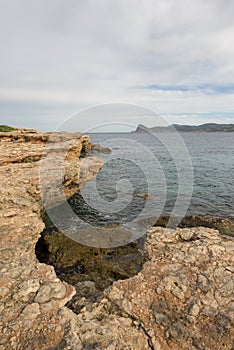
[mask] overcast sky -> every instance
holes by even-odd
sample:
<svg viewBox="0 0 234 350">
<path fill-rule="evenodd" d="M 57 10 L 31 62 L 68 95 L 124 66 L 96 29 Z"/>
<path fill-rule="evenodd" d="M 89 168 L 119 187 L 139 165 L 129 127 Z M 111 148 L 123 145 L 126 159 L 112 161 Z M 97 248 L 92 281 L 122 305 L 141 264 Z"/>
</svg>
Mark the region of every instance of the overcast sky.
<svg viewBox="0 0 234 350">
<path fill-rule="evenodd" d="M 43 131 L 53 130 L 69 116 L 89 107 L 106 103 L 122 103 L 135 104 L 154 110 L 169 121 L 184 124 L 194 124 L 206 122 L 234 122 L 234 1 L 229 0 L 83 0 L 0 0 L 0 124 L 8 124 L 24 127 L 32 127 Z M 116 113 L 111 113 L 102 120 L 100 112 L 99 122 L 123 122 Z M 155 120 L 141 115 L 141 122 L 152 127 Z M 80 130 L 83 131 L 88 125 L 87 117 L 80 119 Z M 126 113 L 125 123 L 131 122 Z"/>
</svg>

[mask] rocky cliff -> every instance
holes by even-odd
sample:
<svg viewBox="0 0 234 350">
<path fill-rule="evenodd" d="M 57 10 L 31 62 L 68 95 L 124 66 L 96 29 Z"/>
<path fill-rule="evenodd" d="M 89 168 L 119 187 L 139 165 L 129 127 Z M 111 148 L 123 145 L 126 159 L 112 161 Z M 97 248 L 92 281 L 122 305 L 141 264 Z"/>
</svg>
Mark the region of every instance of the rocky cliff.
<svg viewBox="0 0 234 350">
<path fill-rule="evenodd" d="M 225 124 L 209 123 L 205 123 L 207 124 L 197 125 L 187 125 L 173 124 L 165 126 L 157 126 L 149 128 L 147 126 L 140 124 L 138 126 L 134 132 L 141 133 L 150 132 L 154 133 L 155 132 L 175 131 L 182 132 L 234 132 L 234 124 Z"/>
<path fill-rule="evenodd" d="M 50 139 L 52 152 L 61 153 L 64 148 L 61 143 L 71 142 L 65 163 L 62 183 L 66 196 L 72 195 L 88 178 L 93 176 L 102 167 L 102 161 L 91 157 L 83 157 L 91 146 L 87 137 L 80 134 L 57 134 L 52 140 L 49 134 L 41 134 L 34 131 L 23 130 L 0 134 L 0 218 L 1 222 L 0 275 L 0 333 L 0 349 L 51 349 L 68 349 L 72 350 L 93 349 L 122 350 L 126 349 L 139 350 L 153 349 L 158 350 L 180 349 L 203 350 L 233 349 L 234 344 L 233 323 L 234 306 L 233 301 L 234 244 L 232 236 L 210 228 L 198 227 L 170 229 L 155 226 L 147 232 L 144 248 L 143 265 L 142 270 L 133 277 L 117 281 L 101 292 L 96 290 L 95 284 L 91 280 L 75 281 L 75 286 L 78 293 L 74 300 L 75 288 L 57 277 L 53 267 L 39 262 L 35 254 L 35 245 L 44 227 L 41 217 L 43 209 L 40 187 L 40 164 L 46 145 Z M 58 191 L 56 197 L 52 195 L 58 184 L 58 180 L 53 171 L 47 171 L 46 176 L 48 188 L 46 199 L 46 203 L 52 206 L 62 200 Z M 85 252 L 72 245 L 70 241 L 58 234 L 57 245 L 67 246 L 78 255 Z M 80 306 L 76 314 L 64 305 L 71 299 Z M 51 252 L 57 256 L 67 253 L 60 249 L 56 254 L 52 246 Z M 87 301 L 89 294 L 96 297 Z M 56 169 L 56 161 L 50 169 Z M 111 259 L 110 255 L 106 255 L 102 258 Z M 114 266 L 114 262 L 107 266 Z"/>
<path fill-rule="evenodd" d="M 0 132 L 0 237 L 1 241 L 0 252 L 0 296 L 1 300 L 0 309 L 1 316 L 0 321 L 0 349 L 45 349 L 60 343 L 68 323 L 68 317 L 63 315 L 60 309 L 74 294 L 74 288 L 58 279 L 52 267 L 38 263 L 35 254 L 35 245 L 44 227 L 41 215 L 43 208 L 40 185 L 40 175 L 45 176 L 47 180 L 44 190 L 47 204 L 54 205 L 60 203 L 59 192 L 54 192 L 60 180 L 66 196 L 71 196 L 86 181 L 94 176 L 101 168 L 103 164 L 103 160 L 92 157 L 82 157 L 91 147 L 88 137 L 78 133 L 70 134 L 64 133 L 42 134 L 34 130 L 27 130 L 21 129 L 8 132 Z M 41 163 L 45 154 L 48 153 L 51 161 L 49 169 L 44 168 L 43 174 L 41 174 Z M 67 150 L 64 161 L 62 174 L 57 170 L 61 166 L 58 161 L 62 162 L 60 155 L 64 155 L 64 149 Z M 53 152 L 56 152 L 56 157 L 53 157 Z M 53 197 L 53 191 L 57 196 Z"/>
</svg>

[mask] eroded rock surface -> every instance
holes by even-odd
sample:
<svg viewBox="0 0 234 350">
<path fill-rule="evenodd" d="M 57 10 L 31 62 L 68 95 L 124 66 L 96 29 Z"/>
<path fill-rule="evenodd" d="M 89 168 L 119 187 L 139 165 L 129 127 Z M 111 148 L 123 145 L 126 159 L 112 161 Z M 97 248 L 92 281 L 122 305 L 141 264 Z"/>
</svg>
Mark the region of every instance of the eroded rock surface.
<svg viewBox="0 0 234 350">
<path fill-rule="evenodd" d="M 85 180 L 92 177 L 99 171 L 103 164 L 102 160 L 95 158 L 80 158 L 91 145 L 88 138 L 79 133 L 73 134 L 60 133 L 54 135 L 52 140 L 50 134 L 42 134 L 34 130 L 18 130 L 0 134 L 0 238 L 1 242 L 0 249 L 0 325 L 0 349 L 47 349 L 60 343 L 69 321 L 69 317 L 59 314 L 59 310 L 75 293 L 74 288 L 58 279 L 52 267 L 38 262 L 35 255 L 35 245 L 45 225 L 40 218 L 43 207 L 41 199 L 40 182 L 40 172 L 41 160 L 45 152 L 49 138 L 56 154 L 64 152 L 64 142 L 68 151 L 66 155 L 64 170 L 62 174 L 62 180 L 51 171 L 46 172 L 48 183 L 56 188 L 56 183 L 60 180 L 65 193 L 68 197 L 74 193 Z M 52 165 L 56 170 L 57 158 Z M 51 193 L 51 202 L 56 200 Z M 66 143 L 70 143 L 68 148 Z"/>
<path fill-rule="evenodd" d="M 128 279 L 118 281 L 104 291 L 104 296 L 100 295 L 99 300 L 93 303 L 84 303 L 77 316 L 73 318 L 67 333 L 63 339 L 64 341 L 62 349 L 132 349 L 140 350 L 144 349 L 165 350 L 173 349 L 192 350 L 228 350 L 232 350 L 234 337 L 233 318 L 234 307 L 233 298 L 233 277 L 234 267 L 233 254 L 234 246 L 232 236 L 221 236 L 217 230 L 202 227 L 175 229 L 177 230 L 154 227 L 147 233 L 145 245 L 145 263 L 141 272 L 137 275 Z M 76 301 L 81 304 L 96 285 L 87 280 L 84 284 L 80 282 Z M 75 342 L 75 334 L 80 341 Z M 62 312 L 71 312 L 66 309 Z"/>
<path fill-rule="evenodd" d="M 151 339 L 151 345 L 153 349 L 197 349 L 201 350 L 214 349 L 233 349 L 234 335 L 233 321 L 234 311 L 233 289 L 234 255 L 234 245 L 233 238 L 226 236 L 221 237 L 218 231 L 202 227 L 198 228 L 170 229 L 155 227 L 148 232 L 145 245 L 145 255 L 147 260 L 141 272 L 136 276 L 128 280 L 116 282 L 112 288 L 107 294 L 108 299 L 118 305 L 122 310 L 141 323 Z"/>
<path fill-rule="evenodd" d="M 39 240 L 36 246 L 36 253 L 39 260 L 46 263 L 54 266 L 56 272 L 60 279 L 74 286 L 77 292 L 71 301 L 68 306 L 77 313 L 85 306 L 101 298 L 103 290 L 113 284 L 114 281 L 128 278 L 134 276 L 141 270 L 143 262 L 143 255 L 139 248 L 138 242 L 133 242 L 127 245 L 114 248 L 98 248 L 81 245 L 67 237 L 61 232 L 56 232 L 49 234 L 45 231 Z"/>
</svg>

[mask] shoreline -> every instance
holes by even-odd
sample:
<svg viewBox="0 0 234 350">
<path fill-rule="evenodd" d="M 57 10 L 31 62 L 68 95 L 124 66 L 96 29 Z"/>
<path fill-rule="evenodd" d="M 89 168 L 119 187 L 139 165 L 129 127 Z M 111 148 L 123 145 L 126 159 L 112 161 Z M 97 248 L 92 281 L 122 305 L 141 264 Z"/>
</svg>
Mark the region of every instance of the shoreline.
<svg viewBox="0 0 234 350">
<path fill-rule="evenodd" d="M 199 345 L 201 349 L 213 350 L 216 346 L 231 350 L 233 336 L 231 298 L 233 287 L 233 259 L 234 241 L 231 235 L 221 235 L 218 231 L 211 228 L 198 227 L 170 229 L 157 226 L 149 229 L 144 242 L 143 262 L 138 272 L 129 250 L 121 259 L 127 259 L 121 270 L 116 262 L 118 256 L 108 253 L 88 260 L 92 272 L 92 260 L 98 274 L 101 268 L 98 262 L 105 261 L 113 281 L 101 294 L 97 291 L 93 280 L 78 281 L 74 286 L 61 280 L 52 266 L 39 262 L 35 253 L 35 248 L 45 226 L 42 220 L 43 208 L 39 183 L 39 175 L 40 159 L 47 136 L 34 131 L 16 132 L 4 136 L 0 143 L 0 177 L 1 207 L 0 292 L 1 306 L 0 329 L 2 336 L 0 340 L 0 349 L 19 350 L 31 349 L 36 350 L 47 350 L 52 348 L 81 350 L 90 348 L 116 350 L 127 348 L 138 350 L 163 349 L 187 349 Z M 88 139 L 72 134 L 76 141 L 76 147 L 72 149 L 66 171 L 67 197 L 79 187 L 77 159 L 82 152 L 82 139 L 88 145 Z M 99 159 L 86 158 L 82 156 L 78 166 L 86 165 L 82 175 L 82 184 L 100 170 L 102 163 Z M 58 249 L 59 257 L 77 258 L 73 241 L 68 244 L 69 250 Z M 133 276 L 123 279 L 124 267 L 133 262 Z M 77 314 L 67 307 L 74 296 L 76 298 Z M 76 273 L 83 275 L 81 256 L 78 262 Z M 51 251 L 51 256 L 56 258 L 56 254 Z M 64 245 L 62 236 L 60 249 Z M 51 176 L 51 181 L 55 181 L 55 177 Z"/>
</svg>

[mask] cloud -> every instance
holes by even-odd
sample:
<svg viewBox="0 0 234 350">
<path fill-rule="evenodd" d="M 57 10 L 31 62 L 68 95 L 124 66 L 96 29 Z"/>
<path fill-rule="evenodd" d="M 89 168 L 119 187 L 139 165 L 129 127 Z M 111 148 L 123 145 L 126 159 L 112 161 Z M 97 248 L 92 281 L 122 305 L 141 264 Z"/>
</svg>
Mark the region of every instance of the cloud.
<svg viewBox="0 0 234 350">
<path fill-rule="evenodd" d="M 234 92 L 234 85 L 228 85 L 203 84 L 194 86 L 178 85 L 171 86 L 165 85 L 150 85 L 145 87 L 145 89 L 153 90 L 158 91 L 165 91 L 172 92 L 170 91 L 181 92 L 190 92 L 194 93 L 199 92 L 206 94 L 233 94 Z"/>
<path fill-rule="evenodd" d="M 194 113 L 234 113 L 233 97 L 234 89 L 234 48 L 233 44 L 234 30 L 233 20 L 234 8 L 233 1 L 212 0 L 191 2 L 184 0 L 148 0 L 140 2 L 136 0 L 122 1 L 105 0 L 93 1 L 57 0 L 34 2 L 27 0 L 16 0 L 12 2 L 0 2 L 0 45 L 1 55 L 0 78 L 0 113 L 1 123 L 22 121 L 26 125 L 45 128 L 40 120 L 47 120 L 47 128 L 55 128 L 62 115 L 65 118 L 77 110 L 96 104 L 111 102 L 135 103 L 158 110 L 165 114 L 184 113 L 191 116 L 191 124 L 194 119 Z"/>
</svg>

